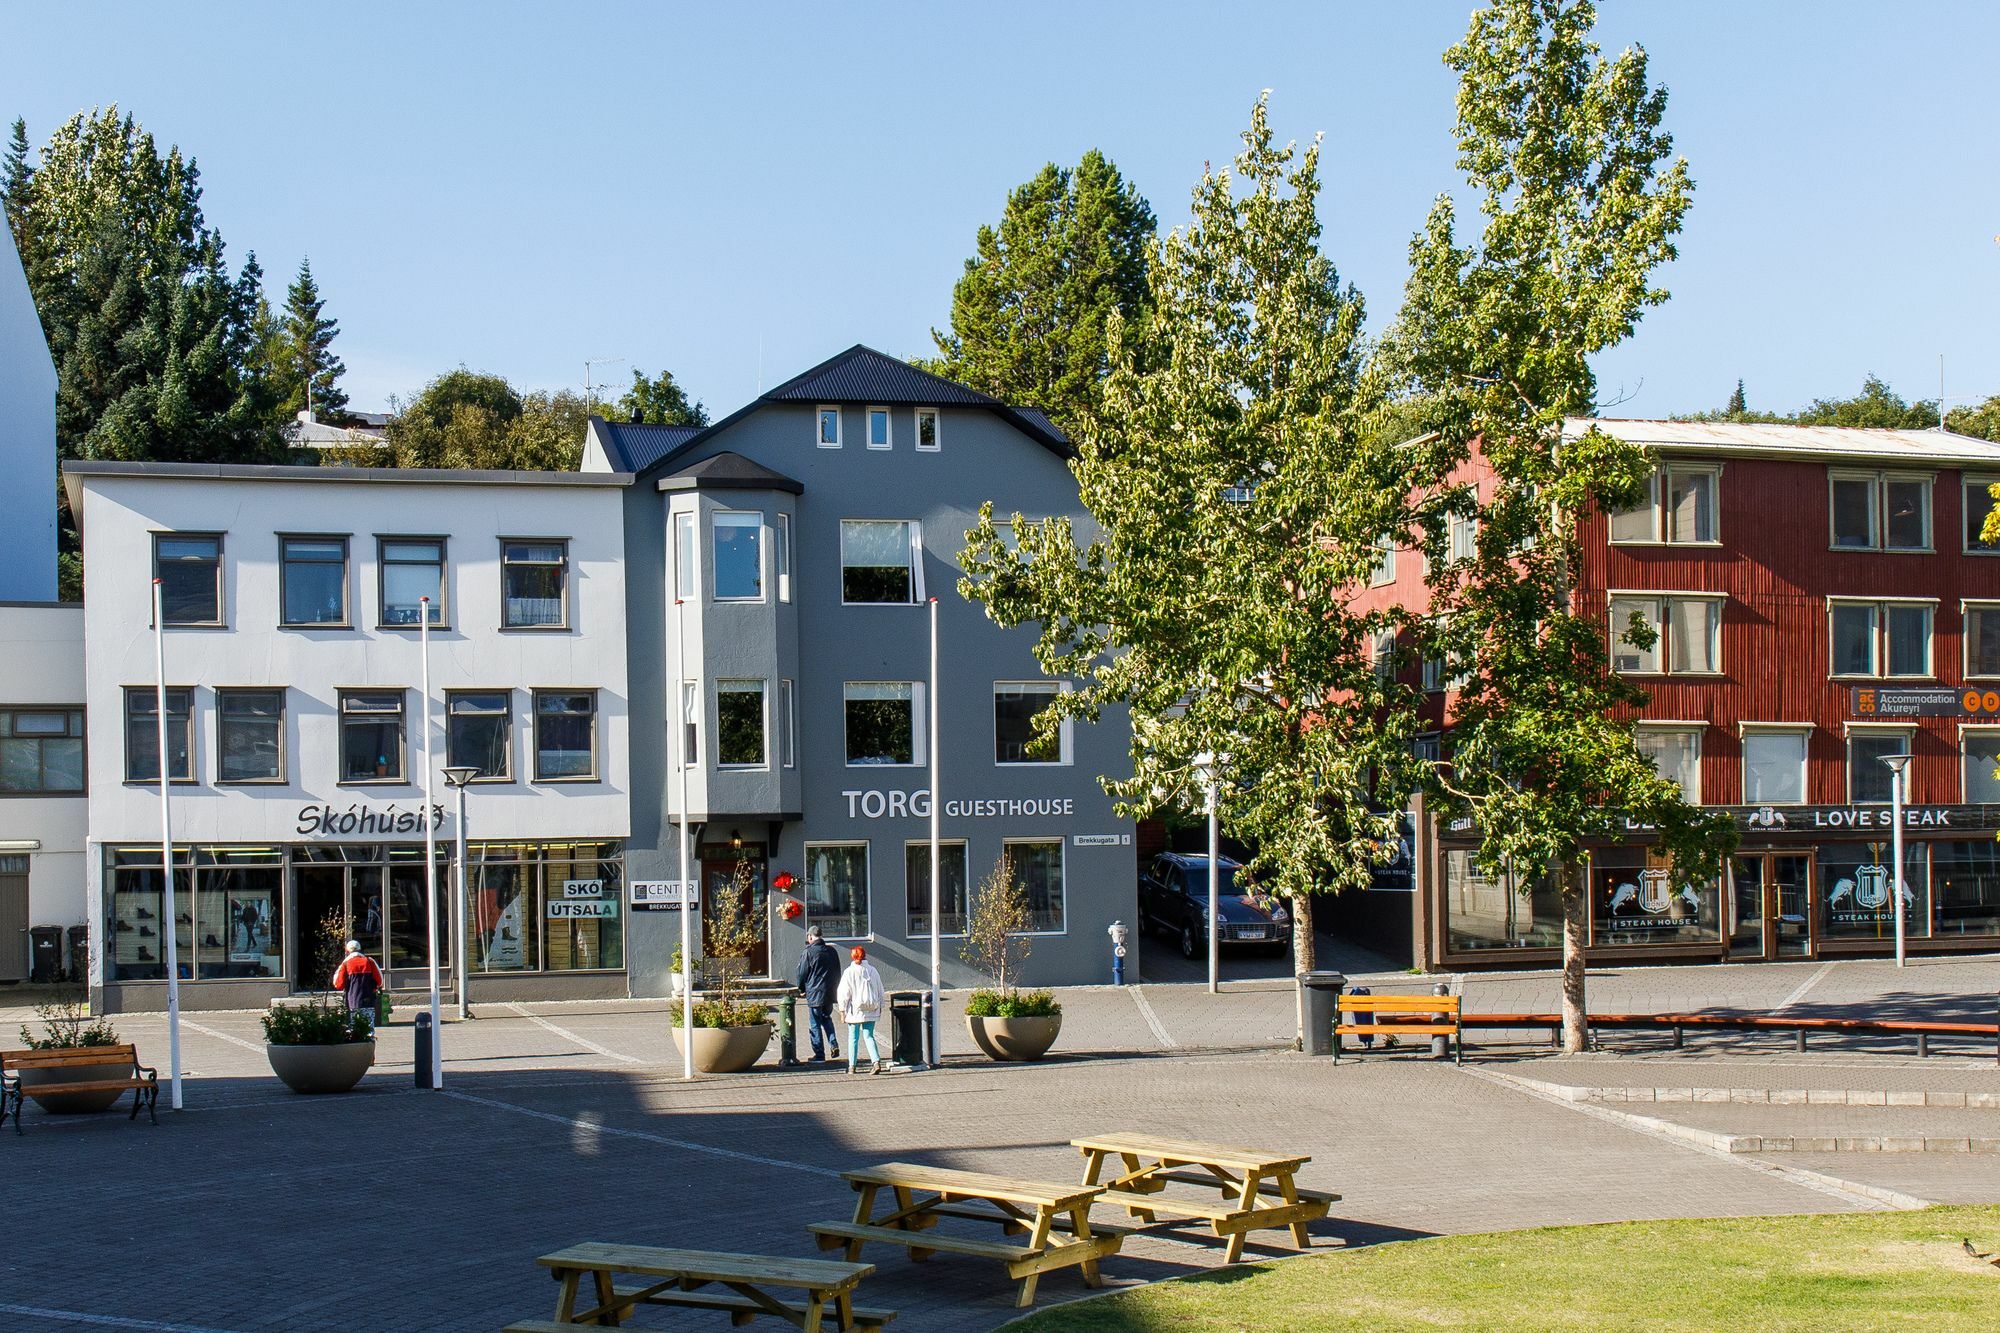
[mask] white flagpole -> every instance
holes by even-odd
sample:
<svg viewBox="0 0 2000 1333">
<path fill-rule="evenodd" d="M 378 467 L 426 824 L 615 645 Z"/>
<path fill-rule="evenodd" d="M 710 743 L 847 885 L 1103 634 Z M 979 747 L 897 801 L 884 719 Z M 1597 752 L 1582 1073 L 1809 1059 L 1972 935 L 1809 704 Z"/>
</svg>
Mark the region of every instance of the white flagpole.
<svg viewBox="0 0 2000 1333">
<path fill-rule="evenodd" d="M 427 916 L 429 1010 L 431 1022 L 431 1088 L 442 1089 L 442 1040 L 435 830 L 433 824 L 433 775 L 430 708 L 431 690 L 428 642 L 432 599 L 427 596 L 420 599 L 420 643 L 422 692 L 421 721 L 424 808 L 422 822 L 424 837 Z"/>
<path fill-rule="evenodd" d="M 681 1028 L 684 1080 L 693 1078 L 692 915 L 695 910 L 695 898 L 690 881 L 689 768 L 690 758 L 687 733 L 685 658 L 685 602 L 676 597 L 677 677 L 672 705 L 680 765 L 679 780 L 679 804 L 680 826 L 678 845 L 681 904 L 682 1016 Z"/>
<path fill-rule="evenodd" d="M 923 1025 L 926 1063 L 933 1067 L 939 1065 L 939 1053 L 935 1048 L 941 973 L 941 920 L 940 770 L 941 738 L 939 734 L 938 599 L 932 596 L 929 600 L 930 657 L 929 668 L 929 726 L 930 772 L 929 833 L 931 871 L 930 894 L 930 963 L 929 1012 Z"/>
<path fill-rule="evenodd" d="M 169 736 L 164 660 L 163 599 L 161 581 L 157 576 L 153 581 L 153 612 L 156 654 L 156 714 L 161 812 L 161 836 L 164 894 L 162 931 L 165 943 L 169 1031 L 170 1105 L 176 1111 L 183 1108 L 182 1073 L 180 1046 L 177 932 L 178 928 L 174 882 L 174 850 L 171 832 Z M 189 904 L 191 922 L 194 903 Z M 191 944 L 195 936 L 191 925 Z"/>
</svg>

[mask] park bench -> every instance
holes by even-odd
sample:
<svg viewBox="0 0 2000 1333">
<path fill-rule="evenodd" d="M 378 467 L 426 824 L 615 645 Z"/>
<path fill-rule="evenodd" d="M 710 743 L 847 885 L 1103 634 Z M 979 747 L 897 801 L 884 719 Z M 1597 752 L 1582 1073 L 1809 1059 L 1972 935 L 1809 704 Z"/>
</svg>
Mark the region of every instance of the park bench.
<svg viewBox="0 0 2000 1333">
<path fill-rule="evenodd" d="M 1084 1183 L 1099 1184 L 1108 1158 L 1116 1156 L 1124 1172 L 1107 1182 L 1098 1202 L 1125 1207 L 1130 1215 L 1147 1224 L 1159 1213 L 1208 1223 L 1218 1237 L 1228 1237 L 1225 1262 L 1239 1261 L 1249 1231 L 1288 1228 L 1300 1249 L 1309 1245 L 1305 1224 L 1323 1218 L 1340 1195 L 1298 1187 L 1295 1172 L 1312 1158 L 1218 1144 L 1175 1140 L 1137 1133 L 1116 1133 L 1071 1141 L 1085 1156 Z M 1164 1194 L 1168 1182 L 1206 1187 L 1220 1191 L 1219 1201 Z"/>
<path fill-rule="evenodd" d="M 858 1259 L 863 1243 L 893 1243 L 909 1248 L 911 1260 L 922 1261 L 934 1253 L 956 1254 L 1003 1263 L 1010 1278 L 1018 1281 L 1017 1307 L 1031 1306 L 1041 1273 L 1070 1266 L 1080 1267 L 1085 1285 L 1100 1287 L 1098 1260 L 1119 1250 L 1127 1230 L 1091 1227 L 1090 1207 L 1103 1191 L 1101 1186 L 1056 1184 L 905 1163 L 893 1163 L 844 1173 L 859 1194 L 853 1221 L 814 1223 L 808 1227 L 822 1251 L 843 1247 L 850 1263 Z M 945 1216 L 999 1224 L 1004 1235 L 1028 1235 L 1024 1244 L 937 1234 L 936 1225 Z M 894 1206 L 880 1216 L 875 1213 L 876 1199 L 887 1190 Z"/>
<path fill-rule="evenodd" d="M 896 1311 L 853 1307 L 852 1292 L 861 1279 L 874 1271 L 873 1264 L 586 1242 L 538 1258 L 560 1285 L 555 1319 L 510 1323 L 506 1333 L 556 1333 L 582 1325 L 615 1324 L 643 1304 L 729 1313 L 733 1325 L 745 1324 L 764 1314 L 779 1318 L 809 1333 L 817 1333 L 826 1325 L 840 1330 L 877 1329 L 894 1318 Z M 590 1277 L 596 1304 L 578 1310 L 579 1288 Z M 804 1300 L 783 1298 L 772 1291 L 803 1291 Z M 619 1274 L 640 1278 L 638 1282 L 618 1282 Z M 700 1290 L 713 1285 L 724 1290 Z"/>
<path fill-rule="evenodd" d="M 48 1077 L 38 1077 L 32 1085 L 34 1094 L 67 1094 L 131 1089 L 135 1093 L 129 1119 L 135 1119 L 142 1106 L 156 1125 L 157 1074 L 154 1069 L 139 1065 L 134 1045 L 113 1045 L 0 1052 L 0 1124 L 4 1124 L 10 1106 L 18 1134 L 22 1132 L 22 1108 L 28 1092 L 20 1075 L 25 1071 L 57 1071 Z"/>
<path fill-rule="evenodd" d="M 1918 1056 L 1928 1057 L 1932 1038 L 1965 1038 L 1994 1042 L 1996 1064 L 2000 1062 L 2000 1022 L 1881 1019 L 1776 1014 L 1718 1013 L 1591 1013 L 1586 1016 L 1587 1042 L 1594 1047 L 1597 1028 L 1650 1029 L 1670 1031 L 1674 1046 L 1681 1047 L 1686 1029 L 1732 1029 L 1742 1031 L 1776 1031 L 1793 1033 L 1797 1050 L 1805 1051 L 1808 1034 L 1835 1036 L 1915 1036 Z M 1553 1039 L 1559 1041 L 1563 1020 L 1560 1013 L 1484 1013 L 1464 1015 L 1464 1026 L 1483 1028 L 1551 1028 Z"/>
<path fill-rule="evenodd" d="M 1455 1062 L 1462 1062 L 1461 997 L 1452 995 L 1366 995 L 1342 994 L 1337 1001 L 1343 1019 L 1349 1014 L 1366 1022 L 1335 1021 L 1332 1059 L 1338 1064 L 1342 1053 L 1343 1036 L 1429 1035 L 1450 1037 Z"/>
</svg>

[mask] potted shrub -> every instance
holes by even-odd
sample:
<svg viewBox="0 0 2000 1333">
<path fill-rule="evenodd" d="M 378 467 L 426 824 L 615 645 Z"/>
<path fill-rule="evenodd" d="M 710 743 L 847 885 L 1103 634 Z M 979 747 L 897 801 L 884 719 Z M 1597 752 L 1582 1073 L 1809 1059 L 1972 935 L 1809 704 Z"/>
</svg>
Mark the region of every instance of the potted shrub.
<svg viewBox="0 0 2000 1333">
<path fill-rule="evenodd" d="M 374 1015 L 366 1009 L 349 1014 L 344 1004 L 317 998 L 305 1003 L 276 1003 L 263 1014 L 267 1057 L 275 1074 L 296 1093 L 310 1094 L 347 1092 L 358 1083 L 375 1061 Z"/>
<path fill-rule="evenodd" d="M 774 1029 L 767 1006 L 743 997 L 742 980 L 750 952 L 766 932 L 761 912 L 755 907 L 754 873 L 748 861 L 738 860 L 730 890 L 717 895 L 704 921 L 704 971 L 715 978 L 715 992 L 698 997 L 693 1007 L 693 1032 L 682 1031 L 682 1005 L 672 1007 L 672 1029 L 677 1047 L 685 1051 L 691 1046 L 694 1067 L 702 1073 L 734 1073 L 752 1068 L 767 1047 Z"/>
<path fill-rule="evenodd" d="M 19 1033 L 26 1050 L 60 1050 L 119 1045 L 119 1038 L 108 1019 L 90 1014 L 86 989 L 80 986 L 60 992 L 55 998 L 36 1007 L 35 1016 L 44 1026 L 44 1034 L 38 1037 L 24 1024 Z M 37 1093 L 37 1083 L 73 1080 L 74 1074 L 59 1068 L 49 1069 L 31 1068 L 18 1071 L 22 1092 L 50 1114 L 84 1114 L 108 1110 L 126 1091 L 118 1088 L 58 1093 Z M 87 961 L 82 970 L 87 977 Z"/>
<path fill-rule="evenodd" d="M 1018 986 L 1019 973 L 1030 951 L 1029 931 L 1032 919 L 1025 888 L 1014 873 L 1010 857 L 1004 855 L 979 887 L 972 904 L 962 958 L 996 981 L 997 986 L 975 990 L 968 998 L 965 1012 L 969 1035 L 982 1052 L 996 1061 L 1029 1061 L 1041 1059 L 1053 1045 L 1061 1029 L 1061 1006 L 1050 991 L 1021 991 Z"/>
<path fill-rule="evenodd" d="M 689 985 L 685 960 L 680 946 L 677 942 L 673 948 L 670 961 L 670 995 L 674 1000 L 679 1001 Z"/>
</svg>

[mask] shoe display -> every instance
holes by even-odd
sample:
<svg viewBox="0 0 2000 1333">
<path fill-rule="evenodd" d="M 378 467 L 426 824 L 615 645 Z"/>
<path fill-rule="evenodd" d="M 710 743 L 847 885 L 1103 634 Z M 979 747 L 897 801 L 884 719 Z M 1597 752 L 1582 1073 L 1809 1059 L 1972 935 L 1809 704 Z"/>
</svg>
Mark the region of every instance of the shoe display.
<svg viewBox="0 0 2000 1333">
<path fill-rule="evenodd" d="M 117 918 L 114 924 L 114 928 L 119 931 L 129 931 L 133 928 L 131 924 L 122 918 Z"/>
<path fill-rule="evenodd" d="M 155 932 L 149 927 L 141 925 L 138 930 L 138 934 L 143 938 L 155 937 Z"/>
<path fill-rule="evenodd" d="M 205 936 L 203 943 L 204 947 L 211 948 L 222 948 L 221 943 L 212 932 Z"/>
<path fill-rule="evenodd" d="M 137 918 L 141 920 L 149 920 L 154 919 L 152 914 L 142 905 L 136 912 Z"/>
<path fill-rule="evenodd" d="M 137 949 L 136 954 L 137 958 L 142 961 L 154 961 L 154 955 L 144 945 L 140 945 Z"/>
<path fill-rule="evenodd" d="M 180 913 L 176 919 L 179 924 L 192 925 L 192 918 L 190 914 L 186 913 Z"/>
</svg>

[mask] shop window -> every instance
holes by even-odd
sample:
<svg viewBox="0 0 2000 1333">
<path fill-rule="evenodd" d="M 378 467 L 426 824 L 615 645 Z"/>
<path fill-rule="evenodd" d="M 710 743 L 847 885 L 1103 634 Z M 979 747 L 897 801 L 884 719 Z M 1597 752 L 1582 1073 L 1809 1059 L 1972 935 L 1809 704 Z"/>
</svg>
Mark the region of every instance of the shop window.
<svg viewBox="0 0 2000 1333">
<path fill-rule="evenodd" d="M 1972 841 L 1943 841 L 1930 843 L 1931 882 L 1934 901 L 1933 933 L 1939 937 L 2000 934 L 2000 844 L 1990 837 Z"/>
<path fill-rule="evenodd" d="M 502 627 L 509 629 L 559 629 L 567 626 L 567 592 L 569 568 L 569 542 L 561 539 L 507 540 L 501 543 L 503 588 Z"/>
<path fill-rule="evenodd" d="M 445 611 L 445 541 L 441 538 L 382 537 L 378 539 L 381 621 L 383 627 L 419 626 L 425 615 L 424 598 L 428 598 L 429 623 L 436 627 L 447 623 Z"/>
<path fill-rule="evenodd" d="M 773 571 L 777 586 L 778 600 L 782 603 L 790 603 L 792 595 L 791 586 L 792 564 L 791 520 L 789 515 L 780 514 L 775 516 L 772 529 L 773 547 Z"/>
<path fill-rule="evenodd" d="M 472 970 L 483 973 L 531 971 L 540 968 L 540 865 L 492 859 L 493 855 L 528 850 L 510 846 L 495 850 L 471 848 L 468 855 L 465 953 Z"/>
<path fill-rule="evenodd" d="M 1851 729 L 1847 742 L 1849 802 L 1856 804 L 1887 804 L 1891 802 L 1894 774 L 1884 759 L 1888 756 L 1909 753 L 1915 732 L 1907 729 L 1870 729 Z"/>
<path fill-rule="evenodd" d="M 712 558 L 715 598 L 719 601 L 763 601 L 762 537 L 763 521 L 761 513 L 719 511 L 712 516 Z"/>
<path fill-rule="evenodd" d="M 1067 718 L 1058 722 L 1052 735 L 1044 737 L 1036 734 L 1035 718 L 1053 706 L 1060 688 L 1057 682 L 1001 682 L 994 685 L 995 732 L 996 743 L 995 762 L 1002 765 L 1062 765 L 1070 763 L 1071 726 Z"/>
<path fill-rule="evenodd" d="M 389 864 L 387 897 L 389 934 L 388 951 L 391 967 L 399 969 L 428 968 L 429 921 L 426 876 L 420 845 L 409 849 L 416 856 Z M 447 893 L 449 856 L 441 851 L 437 859 L 438 884 L 440 967 L 448 965 L 452 955 L 448 897 Z"/>
<path fill-rule="evenodd" d="M 406 690 L 386 691 L 340 691 L 339 700 L 341 740 L 340 783 L 399 783 L 405 781 Z"/>
<path fill-rule="evenodd" d="M 869 884 L 868 843 L 807 843 L 805 850 L 806 878 L 806 925 L 819 925 L 826 937 L 842 939 L 866 938 L 869 934 Z"/>
<path fill-rule="evenodd" d="M 282 783 L 285 779 L 285 691 L 281 689 L 222 689 L 217 692 L 216 728 L 218 756 L 217 783 Z"/>
<path fill-rule="evenodd" d="M 166 908 L 159 847 L 113 848 L 108 854 L 104 961 L 107 979 L 121 981 L 164 980 L 169 916 L 182 977 L 204 980 L 283 977 L 284 855 L 273 848 L 176 848 L 173 908 Z"/>
<path fill-rule="evenodd" d="M 1641 724 L 1635 731 L 1635 743 L 1640 753 L 1651 761 L 1659 775 L 1679 787 L 1685 800 L 1692 804 L 1701 804 L 1700 767 L 1702 731 L 1700 727 L 1673 727 Z"/>
<path fill-rule="evenodd" d="M 160 772 L 157 693 L 153 687 L 127 687 L 125 691 L 125 781 L 139 783 L 158 783 Z M 169 779 L 174 782 L 193 782 L 191 735 L 191 689 L 169 689 L 165 691 Z"/>
<path fill-rule="evenodd" d="M 1751 805 L 1774 804 L 1799 804 L 1805 802 L 1805 776 L 1809 729 L 1744 730 L 1741 743 L 1743 774 L 1743 803 Z"/>
<path fill-rule="evenodd" d="M 724 768 L 762 768 L 768 765 L 765 724 L 765 685 L 763 681 L 724 680 L 718 682 L 718 716 L 717 765 Z"/>
<path fill-rule="evenodd" d="M 922 708 L 923 685 L 910 682 L 846 682 L 843 687 L 845 746 L 847 766 L 921 766 L 927 762 Z"/>
<path fill-rule="evenodd" d="M 967 882 L 967 847 L 965 842 L 940 842 L 938 846 L 938 933 L 945 935 L 963 935 L 966 928 Z M 912 938 L 927 937 L 931 934 L 931 910 L 932 861 L 929 841 L 906 843 L 906 907 L 907 935 Z"/>
<path fill-rule="evenodd" d="M 1888 944 L 1894 940 L 1889 867 L 1892 860 L 1892 842 L 1885 838 L 1879 841 L 1823 843 L 1816 848 L 1817 870 L 1815 882 L 1822 938 L 1847 940 L 1863 939 Z M 1905 843 L 1904 871 L 1898 892 L 1903 904 L 1905 935 L 1911 937 L 1927 936 L 1930 919 L 1926 843 L 1910 838 Z"/>
<path fill-rule="evenodd" d="M 1593 944 L 1600 945 L 1683 943 L 1712 943 L 1720 941 L 1720 883 L 1691 883 L 1676 879 L 1669 859 L 1643 847 L 1618 847 L 1592 852 L 1590 869 L 1593 900 Z"/>
<path fill-rule="evenodd" d="M 935 452 L 941 449 L 941 420 L 939 410 L 935 408 L 918 407 L 914 412 L 915 447 L 918 451 Z"/>
<path fill-rule="evenodd" d="M 1719 472 L 1716 468 L 1669 465 L 1658 468 L 1649 480 L 1647 500 L 1637 507 L 1612 514 L 1610 538 L 1615 543 L 1658 543 L 1679 544 L 1716 542 Z"/>
<path fill-rule="evenodd" d="M 222 539 L 221 535 L 163 534 L 155 535 L 155 575 L 159 582 L 162 623 L 172 625 L 220 626 L 222 622 Z"/>
<path fill-rule="evenodd" d="M 822 405 L 817 410 L 817 433 L 816 440 L 819 448 L 841 448 L 841 413 L 837 406 Z"/>
<path fill-rule="evenodd" d="M 1966 603 L 1963 614 L 1964 674 L 1969 678 L 1987 678 L 2000 677 L 2000 603 Z"/>
<path fill-rule="evenodd" d="M 1968 804 L 1985 804 L 2000 803 L 2000 762 L 2000 729 L 1966 728 L 1961 732 L 1963 801 Z"/>
<path fill-rule="evenodd" d="M 841 524 L 842 599 L 845 604 L 912 604 L 923 600 L 920 526 L 912 521 L 872 520 L 843 520 Z"/>
<path fill-rule="evenodd" d="M 1836 549 L 1876 549 L 1894 551 L 1928 551 L 1931 547 L 1931 477 L 1859 472 L 1833 472 L 1829 473 L 1831 544 Z"/>
<path fill-rule="evenodd" d="M 1925 678 L 1932 676 L 1932 643 L 1934 608 L 1929 602 L 1829 601 L 1829 621 L 1832 676 L 1870 678 L 1880 677 Z"/>
<path fill-rule="evenodd" d="M 622 911 L 623 875 L 615 844 L 578 843 L 545 845 L 543 912 L 545 931 L 545 968 L 550 971 L 617 969 L 625 966 Z"/>
<path fill-rule="evenodd" d="M 1717 596 L 1680 594 L 1657 596 L 1616 595 L 1610 600 L 1609 621 L 1614 670 L 1627 674 L 1715 674 L 1720 672 L 1720 628 L 1724 598 Z M 1632 640 L 1634 621 L 1650 629 L 1652 642 L 1644 647 Z"/>
<path fill-rule="evenodd" d="M 867 448 L 871 450 L 889 450 L 892 446 L 892 426 L 890 409 L 883 407 L 870 407 L 867 412 Z"/>
<path fill-rule="evenodd" d="M 1014 876 L 1025 890 L 1029 915 L 1029 931 L 1039 933 L 1061 933 L 1065 926 L 1064 842 L 1060 839 L 1040 840 L 1009 839 L 1004 842 L 1004 854 Z"/>
<path fill-rule="evenodd" d="M 507 691 L 453 691 L 446 694 L 446 766 L 472 768 L 477 772 L 474 780 L 505 781 L 511 778 L 511 694 Z"/>
<path fill-rule="evenodd" d="M 597 696 L 594 691 L 534 691 L 535 780 L 539 782 L 573 780 L 592 780 L 597 776 L 596 729 Z"/>
<path fill-rule="evenodd" d="M 46 795 L 83 793 L 85 789 L 84 712 L 79 708 L 51 708 L 43 709 L 0 709 L 0 795 Z"/>
<path fill-rule="evenodd" d="M 681 601 L 695 601 L 698 590 L 698 572 L 696 564 L 696 515 L 684 512 L 673 515 L 675 579 L 676 598 Z"/>
<path fill-rule="evenodd" d="M 1562 914 L 1557 886 L 1549 875 L 1534 876 L 1525 883 L 1509 868 L 1494 874 L 1482 868 L 1473 849 L 1446 849 L 1443 860 L 1448 950 L 1455 952 L 1473 952 L 1501 948 L 1559 948 L 1562 938 Z"/>
<path fill-rule="evenodd" d="M 1964 541 L 1963 548 L 1969 554 L 2000 554 L 2000 542 L 1989 542 L 1984 538 L 1985 525 L 1996 504 L 1993 489 L 2000 479 L 1989 477 L 1966 477 L 1963 482 Z"/>
<path fill-rule="evenodd" d="M 348 577 L 348 538 L 344 536 L 281 536 L 281 624 L 290 627 L 345 628 L 350 624 L 347 601 Z"/>
</svg>

